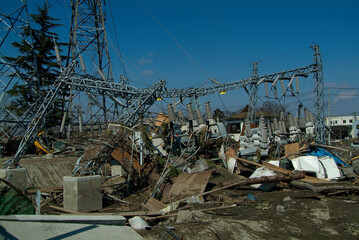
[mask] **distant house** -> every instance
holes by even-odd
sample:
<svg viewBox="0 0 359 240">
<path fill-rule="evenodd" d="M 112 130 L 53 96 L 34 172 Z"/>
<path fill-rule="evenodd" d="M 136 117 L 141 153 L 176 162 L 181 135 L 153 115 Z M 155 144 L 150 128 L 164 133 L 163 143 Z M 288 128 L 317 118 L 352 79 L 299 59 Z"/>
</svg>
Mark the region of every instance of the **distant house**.
<svg viewBox="0 0 359 240">
<path fill-rule="evenodd" d="M 358 117 L 354 115 L 349 115 L 345 116 L 340 116 L 326 117 L 326 121 L 325 122 L 326 126 L 330 128 L 332 132 L 331 137 L 333 139 L 358 138 L 356 137 L 359 137 L 358 135 L 359 125 Z"/>
<path fill-rule="evenodd" d="M 241 133 L 243 129 L 244 122 L 248 115 L 248 112 L 241 112 L 241 113 L 233 115 L 227 119 L 227 132 L 230 133 Z M 263 111 L 258 111 L 253 113 L 256 119 L 258 119 L 262 116 L 267 120 L 271 121 L 275 118 L 279 119 L 279 115 L 276 114 Z M 251 127 L 255 127 L 258 125 L 254 124 L 251 124 Z"/>
</svg>

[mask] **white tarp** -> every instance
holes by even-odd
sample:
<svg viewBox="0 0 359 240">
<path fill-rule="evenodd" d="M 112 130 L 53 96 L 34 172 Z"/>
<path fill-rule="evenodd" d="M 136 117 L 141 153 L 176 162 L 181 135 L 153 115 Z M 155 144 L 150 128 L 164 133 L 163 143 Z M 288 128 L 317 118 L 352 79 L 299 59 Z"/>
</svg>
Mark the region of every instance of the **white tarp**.
<svg viewBox="0 0 359 240">
<path fill-rule="evenodd" d="M 302 156 L 291 160 L 294 168 L 294 170 L 298 170 L 310 172 L 315 172 L 317 178 L 330 180 L 337 179 L 341 176 L 340 171 L 335 162 L 333 158 L 329 157 L 317 158 L 319 157 L 313 156 Z"/>
<path fill-rule="evenodd" d="M 232 173 L 234 173 L 235 168 L 237 167 L 237 163 L 236 159 L 232 158 L 229 158 L 227 163 L 229 172 Z"/>
<path fill-rule="evenodd" d="M 325 168 L 327 176 L 327 179 L 337 179 L 341 177 L 341 172 L 336 163 L 334 159 L 328 156 L 324 157 L 319 158 L 319 160 L 323 165 L 324 169 Z"/>
</svg>

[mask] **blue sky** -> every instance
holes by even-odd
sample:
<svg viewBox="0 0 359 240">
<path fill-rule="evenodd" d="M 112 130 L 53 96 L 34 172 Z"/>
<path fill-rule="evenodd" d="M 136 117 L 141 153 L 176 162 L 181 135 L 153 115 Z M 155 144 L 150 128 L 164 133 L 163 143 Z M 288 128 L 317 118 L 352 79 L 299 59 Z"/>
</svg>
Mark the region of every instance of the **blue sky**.
<svg viewBox="0 0 359 240">
<path fill-rule="evenodd" d="M 144 4 L 158 21 L 154 19 L 138 0 L 112 0 L 106 4 L 107 24 L 112 62 L 117 75 L 123 74 L 120 67 L 118 57 L 111 45 L 116 45 L 115 30 L 118 37 L 118 43 L 126 62 L 128 77 L 136 87 L 145 87 L 160 79 L 166 79 L 168 88 L 209 86 L 208 77 L 212 77 L 221 82 L 238 80 L 251 76 L 251 62 L 259 61 L 259 75 L 267 74 L 308 65 L 312 63 L 312 51 L 309 46 L 315 42 L 320 46 L 323 62 L 325 85 L 332 87 L 331 114 L 341 115 L 359 112 L 359 88 L 358 80 L 359 72 L 359 12 L 359 1 L 351 0 L 334 1 L 304 0 L 300 1 L 280 0 L 267 1 L 193 0 L 170 1 L 162 0 L 142 0 Z M 70 9 L 63 6 L 69 5 L 69 1 L 59 0 L 51 0 L 50 12 L 66 26 L 57 29 L 63 41 L 68 41 L 69 19 Z M 220 96 L 229 111 L 235 111 L 248 103 L 248 96 L 242 88 Z M 313 85 L 312 77 L 301 81 L 301 98 L 305 106 L 313 110 L 311 93 Z M 201 99 L 202 104 L 210 99 L 213 108 L 225 109 L 217 94 Z M 28 0 L 29 11 L 34 12 L 38 4 L 42 5 L 45 0 Z M 161 24 L 189 54 L 197 64 L 193 63 L 184 52 L 163 29 Z M 297 100 L 288 98 L 285 103 L 292 112 L 296 110 Z M 260 96 L 259 105 L 265 100 L 263 86 L 259 92 Z M 12 8 L 12 0 L 10 5 L 1 8 Z M 167 103 L 163 102 L 158 105 L 165 107 Z M 326 90 L 326 104 L 328 99 Z"/>
</svg>

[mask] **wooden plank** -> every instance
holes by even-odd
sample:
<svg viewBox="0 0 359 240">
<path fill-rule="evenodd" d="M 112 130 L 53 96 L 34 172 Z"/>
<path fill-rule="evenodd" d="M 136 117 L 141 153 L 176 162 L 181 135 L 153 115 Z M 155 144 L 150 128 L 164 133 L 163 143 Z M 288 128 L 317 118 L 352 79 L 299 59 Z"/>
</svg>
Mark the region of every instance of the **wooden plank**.
<svg viewBox="0 0 359 240">
<path fill-rule="evenodd" d="M 80 212 L 69 210 L 56 206 L 52 205 L 47 205 L 51 208 L 65 213 L 75 214 L 80 215 L 89 214 L 91 213 Z"/>
<path fill-rule="evenodd" d="M 44 188 L 36 189 L 28 190 L 27 192 L 31 194 L 37 192 L 35 191 L 48 192 L 61 192 L 63 191 L 63 187 L 61 186 L 59 186 L 57 187 Z"/>
<path fill-rule="evenodd" d="M 160 201 L 152 197 L 151 197 L 142 205 L 146 208 L 151 211 L 158 211 L 166 207 L 167 207 L 167 205 Z"/>
</svg>

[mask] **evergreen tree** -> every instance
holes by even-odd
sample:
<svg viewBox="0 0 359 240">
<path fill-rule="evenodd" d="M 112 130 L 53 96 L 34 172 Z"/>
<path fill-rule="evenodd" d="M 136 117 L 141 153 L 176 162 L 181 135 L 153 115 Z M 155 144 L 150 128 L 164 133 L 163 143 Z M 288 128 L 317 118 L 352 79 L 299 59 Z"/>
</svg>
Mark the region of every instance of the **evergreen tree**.
<svg viewBox="0 0 359 240">
<path fill-rule="evenodd" d="M 59 66 L 56 59 L 55 46 L 55 40 L 61 54 L 61 46 L 67 45 L 63 43 L 59 43 L 59 39 L 58 34 L 54 32 L 54 28 L 62 25 L 56 23 L 59 19 L 52 18 L 49 14 L 49 7 L 46 2 L 43 7 L 38 7 L 38 13 L 30 15 L 31 21 L 31 28 L 24 29 L 25 39 L 32 39 L 33 50 L 29 41 L 23 40 L 11 44 L 19 51 L 20 55 L 15 57 L 9 56 L 5 59 L 14 66 L 18 70 L 17 75 L 22 81 L 20 84 L 16 83 L 12 89 L 8 92 L 13 98 L 13 99 L 8 109 L 13 110 L 16 114 L 21 115 L 40 97 L 42 98 L 46 96 L 46 91 L 54 82 L 59 74 Z M 54 126 L 60 122 L 63 111 L 63 101 L 59 100 L 54 102 L 55 108 L 47 117 L 47 127 Z M 64 89 L 59 94 L 65 94 Z"/>
</svg>

